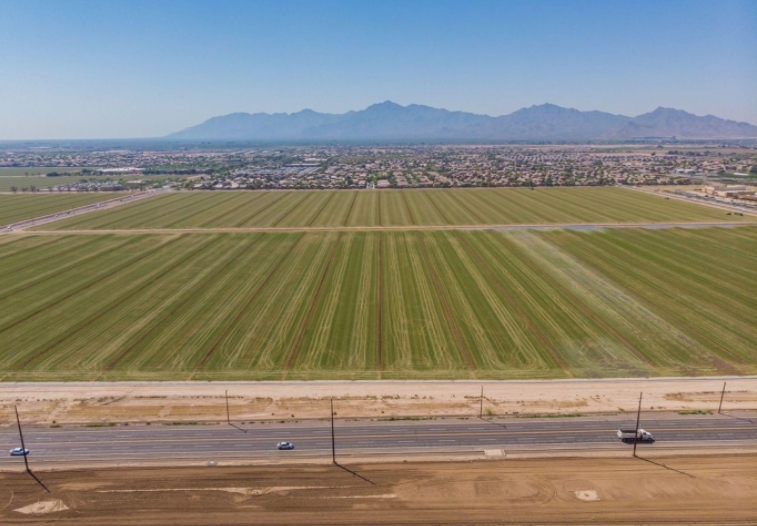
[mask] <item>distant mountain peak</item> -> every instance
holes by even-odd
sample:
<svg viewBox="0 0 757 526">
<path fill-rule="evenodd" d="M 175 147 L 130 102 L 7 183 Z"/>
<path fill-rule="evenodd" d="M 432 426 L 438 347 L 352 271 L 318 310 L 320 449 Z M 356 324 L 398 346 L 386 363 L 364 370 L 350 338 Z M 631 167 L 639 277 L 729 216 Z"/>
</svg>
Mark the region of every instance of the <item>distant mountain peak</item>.
<svg viewBox="0 0 757 526">
<path fill-rule="evenodd" d="M 635 117 L 630 117 L 597 111 L 583 111 L 547 103 L 520 109 L 510 114 L 497 117 L 436 108 L 417 104 L 405 106 L 386 100 L 361 110 L 338 114 L 320 113 L 308 108 L 294 113 L 236 113 L 211 118 L 200 124 L 167 136 L 173 139 L 202 140 L 295 140 L 361 141 L 388 140 L 401 142 L 409 140 L 482 141 L 566 140 L 581 141 L 597 139 L 620 140 L 644 136 L 675 136 L 681 138 L 714 138 L 757 137 L 757 127 L 747 123 L 721 119 L 710 115 L 701 117 L 673 108 L 659 107 L 651 112 Z"/>
</svg>

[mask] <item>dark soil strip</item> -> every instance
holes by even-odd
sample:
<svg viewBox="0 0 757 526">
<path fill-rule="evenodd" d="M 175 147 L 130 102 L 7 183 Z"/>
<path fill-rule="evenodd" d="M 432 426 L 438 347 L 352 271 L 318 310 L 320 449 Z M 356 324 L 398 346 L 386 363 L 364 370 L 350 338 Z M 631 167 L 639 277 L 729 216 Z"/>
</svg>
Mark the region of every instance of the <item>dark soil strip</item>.
<svg viewBox="0 0 757 526">
<path fill-rule="evenodd" d="M 41 248 L 54 243 L 60 241 L 61 237 L 55 237 L 49 241 L 30 247 L 18 250 L 9 254 L 0 257 L 0 260 L 2 260 L 34 250 L 38 248 Z M 19 237 L 18 239 L 10 242 L 13 243 L 22 241 L 26 237 Z M 3 246 L 7 248 L 7 245 Z"/>
<path fill-rule="evenodd" d="M 214 201 L 211 196 L 207 201 L 209 204 L 203 207 L 193 211 L 188 215 L 183 215 L 175 220 L 169 223 L 164 225 L 163 228 L 170 228 L 179 223 L 186 220 L 191 218 L 202 214 L 211 209 L 215 208 L 219 206 L 223 206 L 224 202 L 218 202 Z"/>
<path fill-rule="evenodd" d="M 283 221 L 299 207 L 306 201 L 315 194 L 307 193 L 304 198 L 300 200 L 287 212 L 278 220 L 271 226 L 275 228 Z"/>
<path fill-rule="evenodd" d="M 411 209 L 408 203 L 406 198 L 406 194 L 402 191 L 400 191 L 401 193 L 402 199 L 411 221 L 411 225 L 415 226 L 417 224 L 414 217 Z"/>
<path fill-rule="evenodd" d="M 698 330 L 683 318 L 677 315 L 673 312 L 659 305 L 652 300 L 636 292 L 631 288 L 617 285 L 623 290 L 642 304 L 650 306 L 651 310 L 667 321 L 666 317 L 671 318 L 676 322 L 670 324 L 675 326 L 677 324 L 694 334 L 702 340 L 708 342 L 716 349 L 726 356 L 740 364 L 746 364 L 743 358 L 734 354 L 715 340 L 707 336 L 707 334 Z M 597 252 L 597 257 L 607 262 L 611 267 L 615 265 L 614 262 Z M 643 280 L 645 276 L 635 273 L 631 273 L 632 276 Z"/>
<path fill-rule="evenodd" d="M 90 241 L 76 246 L 71 246 L 69 245 L 59 252 L 55 252 L 46 257 L 32 260 L 33 261 L 15 269 L 5 271 L 4 277 L 10 276 L 19 271 L 20 270 L 27 270 L 32 267 L 63 256 L 71 252 L 76 252 L 95 243 L 95 241 Z"/>
<path fill-rule="evenodd" d="M 131 226 L 132 230 L 145 224 L 154 223 L 155 220 L 174 214 L 177 212 L 190 208 L 197 207 L 198 203 L 194 202 L 190 202 L 190 203 L 180 207 L 172 209 L 170 208 L 166 211 L 156 216 L 148 216 L 146 220 Z M 207 197 L 206 201 L 212 201 L 212 195 Z M 163 228 L 167 228 L 174 223 L 170 223 L 166 225 Z M 187 216 L 183 216 L 178 219 L 182 220 Z M 192 213 L 187 217 L 191 217 L 195 213 Z M 203 212 L 207 207 L 201 209 Z M 116 224 L 120 221 L 115 221 Z"/>
<path fill-rule="evenodd" d="M 431 203 L 433 208 L 435 209 L 445 222 L 448 225 L 452 225 L 452 224 L 448 218 L 439 207 L 435 201 L 427 194 L 421 194 Z"/>
<path fill-rule="evenodd" d="M 241 204 L 232 207 L 228 210 L 205 221 L 199 225 L 200 228 L 204 228 L 210 223 L 223 218 L 237 211 L 241 208 L 248 206 L 256 201 L 261 198 L 265 193 L 261 192 L 249 200 L 246 199 L 247 195 L 243 194 L 242 195 L 245 199 L 242 200 Z"/>
<path fill-rule="evenodd" d="M 381 192 L 380 194 L 379 192 L 377 201 L 378 213 L 378 226 L 383 226 L 382 222 L 381 211 Z"/>
<path fill-rule="evenodd" d="M 358 194 L 357 190 L 354 194 L 354 196 L 348 211 L 348 213 L 342 226 L 348 226 L 352 211 L 356 200 L 358 195 Z"/>
<path fill-rule="evenodd" d="M 254 218 L 264 211 L 284 198 L 288 194 L 282 191 L 282 194 L 273 200 L 268 204 L 264 206 L 256 212 L 250 216 L 246 218 L 241 222 L 233 226 L 236 228 Z"/>
<path fill-rule="evenodd" d="M 149 287 L 168 274 L 200 253 L 215 242 L 218 239 L 213 238 L 198 248 L 154 276 L 144 283 L 99 311 L 97 315 L 86 320 L 80 323 L 78 328 L 67 332 L 62 336 L 31 357 L 24 361 L 20 366 L 21 370 L 25 368 L 37 359 L 41 357 L 64 341 L 79 333 L 80 331 L 89 327 L 95 322 Z"/>
<path fill-rule="evenodd" d="M 454 319 L 453 315 L 443 291 L 439 278 L 432 264 L 424 241 L 421 233 L 416 232 L 416 237 L 424 260 L 435 287 L 438 296 L 444 311 L 449 325 L 452 330 L 464 360 L 469 371 L 474 372 L 474 367 L 468 351 Z"/>
<path fill-rule="evenodd" d="M 260 234 L 235 254 L 230 261 L 220 263 L 218 269 L 209 275 L 188 295 L 177 305 L 163 316 L 156 321 L 148 331 L 142 333 L 137 340 L 124 350 L 109 363 L 106 366 L 104 370 L 109 371 L 116 367 L 129 353 L 147 338 L 167 320 L 204 290 L 210 284 L 223 272 L 228 271 L 239 259 L 244 254 L 250 249 L 260 237 Z"/>
<path fill-rule="evenodd" d="M 455 201 L 459 205 L 464 209 L 469 212 L 472 216 L 480 222 L 480 224 L 487 224 L 487 222 L 478 215 L 475 210 L 469 208 L 467 204 L 463 201 L 454 197 L 454 191 L 449 193 L 451 200 Z"/>
<path fill-rule="evenodd" d="M 377 304 L 378 322 L 377 320 L 378 332 L 377 363 L 379 379 L 381 379 L 381 376 L 383 368 L 383 358 L 382 354 L 383 338 L 383 331 L 382 320 L 383 316 L 382 271 L 383 262 L 382 253 L 382 233 L 378 232 L 377 280 Z"/>
<path fill-rule="evenodd" d="M 484 272 L 506 300 L 513 310 L 515 310 L 523 321 L 534 335 L 548 352 L 553 359 L 566 373 L 570 374 L 568 365 L 556 351 L 536 327 L 528 316 L 521 308 L 517 302 L 499 280 L 497 276 L 488 266 L 481 257 L 465 238 L 465 234 L 455 236 L 477 263 L 479 268 Z"/>
<path fill-rule="evenodd" d="M 276 272 L 278 271 L 282 264 L 292 252 L 304 235 L 300 234 L 298 238 L 275 265 L 265 278 L 255 290 L 242 307 L 237 312 L 235 316 L 222 332 L 203 356 L 195 368 L 195 373 L 203 369 L 208 360 L 221 342 L 227 336 L 231 330 L 238 322 L 252 303 L 258 296 Z"/>
<path fill-rule="evenodd" d="M 139 205 L 134 207 L 138 210 L 134 213 L 124 217 L 120 217 L 114 220 L 97 226 L 93 226 L 92 229 L 107 229 L 106 227 L 123 222 L 136 216 L 144 215 L 148 210 L 152 210 L 152 206 L 146 209 L 139 209 Z M 157 216 L 147 216 L 147 221 L 137 224 L 137 226 L 172 213 L 195 205 L 195 203 L 190 202 L 190 203 L 180 207 L 171 209 L 168 211 Z M 191 194 L 186 195 L 181 198 L 177 198 L 174 203 L 179 202 L 192 201 Z M 81 214 L 86 217 L 80 221 L 78 221 L 67 226 L 68 229 L 87 220 L 87 214 Z M 148 200 L 148 205 L 154 205 L 155 208 L 159 208 L 161 204 L 160 200 L 156 200 L 151 203 Z M 164 202 L 162 206 L 166 206 Z M 127 205 L 132 203 L 126 203 Z"/>
<path fill-rule="evenodd" d="M 619 341 L 634 355 L 648 365 L 655 366 L 656 364 L 648 357 L 627 340 L 605 320 L 595 312 L 588 306 L 577 296 L 547 272 L 542 269 L 529 257 L 513 244 L 508 242 L 507 245 L 509 250 L 522 259 L 531 268 L 569 299 L 572 304 L 576 306 L 588 316 L 599 324 Z"/>
<path fill-rule="evenodd" d="M 298 349 L 304 337 L 305 331 L 313 314 L 322 289 L 329 271 L 343 233 L 340 232 L 335 242 L 328 259 L 313 296 L 312 300 L 305 317 L 302 322 L 296 339 L 287 360 L 282 378 L 282 381 L 285 380 L 290 369 Z"/>
<path fill-rule="evenodd" d="M 133 240 L 126 240 L 125 242 L 114 247 L 108 247 L 100 251 L 94 253 L 83 259 L 74 261 L 66 265 L 56 268 L 52 277 L 56 278 L 73 267 L 79 267 L 103 255 L 103 252 L 121 249 L 123 247 L 135 241 Z M 36 279 L 18 288 L 6 290 L 5 294 L 0 295 L 0 300 L 4 299 L 14 294 L 16 294 L 34 286 L 35 286 L 51 277 L 50 275 L 37 279 Z"/>
<path fill-rule="evenodd" d="M 80 287 L 49 303 L 26 315 L 22 318 L 14 320 L 0 329 L 0 334 L 22 323 L 42 312 L 61 303 L 71 297 L 101 282 L 103 278 L 101 274 L 95 277 L 87 283 Z M 156 251 L 179 240 L 179 236 L 153 249 L 153 251 L 147 250 L 142 254 L 128 260 L 114 269 L 107 269 L 104 274 L 109 275 L 114 275 L 129 266 L 151 255 Z"/>
<path fill-rule="evenodd" d="M 312 226 L 315 221 L 318 217 L 323 211 L 336 194 L 336 191 L 335 191 L 331 193 L 329 197 L 324 204 L 307 224 L 308 227 Z"/>
</svg>

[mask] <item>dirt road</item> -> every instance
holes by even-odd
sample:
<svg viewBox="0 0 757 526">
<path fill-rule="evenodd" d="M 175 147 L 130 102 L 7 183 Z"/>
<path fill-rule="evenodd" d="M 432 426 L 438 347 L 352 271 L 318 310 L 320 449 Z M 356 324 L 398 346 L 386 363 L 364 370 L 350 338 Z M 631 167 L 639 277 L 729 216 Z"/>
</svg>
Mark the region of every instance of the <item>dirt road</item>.
<svg viewBox="0 0 757 526">
<path fill-rule="evenodd" d="M 256 524 L 540 524 L 716 524 L 751 523 L 757 516 L 757 455 L 632 459 L 531 460 L 503 460 L 460 463 L 411 463 L 338 466 L 244 467 L 201 467 L 166 469 L 92 470 L 35 473 L 48 492 L 24 472 L 0 474 L 0 522 L 7 524 L 40 524 L 52 521 L 73 524 L 145 525 Z"/>
<path fill-rule="evenodd" d="M 358 417 L 381 418 L 410 416 L 475 415 L 482 409 L 485 414 L 522 415 L 565 413 L 597 414 L 636 411 L 640 392 L 644 392 L 643 411 L 717 411 L 724 381 L 727 385 L 723 410 L 757 410 L 757 377 L 719 377 L 715 378 L 680 378 L 514 381 L 311 381 L 259 382 L 80 382 L 0 383 L 0 418 L 9 423 L 14 420 L 13 407 L 17 404 L 25 423 L 32 424 L 148 421 L 218 421 L 226 418 L 225 394 L 228 390 L 231 418 L 237 420 L 296 418 L 326 418 L 329 414 L 329 399 L 333 398 L 340 418 Z M 479 405 L 482 386 L 484 390 L 484 405 Z"/>
</svg>

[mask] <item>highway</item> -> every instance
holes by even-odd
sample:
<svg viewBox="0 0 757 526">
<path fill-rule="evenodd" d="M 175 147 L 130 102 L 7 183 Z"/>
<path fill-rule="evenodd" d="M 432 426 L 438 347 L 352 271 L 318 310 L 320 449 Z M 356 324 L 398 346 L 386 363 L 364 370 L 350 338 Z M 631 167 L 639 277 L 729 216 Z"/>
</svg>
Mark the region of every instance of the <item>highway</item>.
<svg viewBox="0 0 757 526">
<path fill-rule="evenodd" d="M 331 458 L 331 429 L 328 421 L 307 421 L 300 423 L 284 423 L 168 425 L 163 424 L 102 427 L 69 426 L 58 428 L 29 427 L 25 429 L 25 445 L 31 451 L 29 459 L 32 464 L 85 461 L 121 463 L 166 460 L 210 461 L 301 458 Z M 376 422 L 336 420 L 336 455 L 401 453 L 407 455 L 429 452 L 482 452 L 495 449 L 507 451 L 564 449 L 577 450 L 630 451 L 630 446 L 619 441 L 616 436 L 617 428 L 634 428 L 635 422 L 632 415 L 626 417 L 590 417 L 531 419 L 499 419 L 488 421 L 475 418 L 408 421 L 404 420 Z M 663 418 L 643 418 L 641 427 L 653 433 L 657 441 L 652 444 L 642 444 L 641 448 L 667 448 L 706 444 L 715 447 L 746 444 L 757 447 L 757 417 L 713 416 L 671 416 Z M 22 463 L 24 459 L 9 457 L 7 451 L 20 445 L 16 426 L 9 426 L 0 431 L 0 444 L 5 450 L 0 458 L 0 468 Z M 294 442 L 296 451 L 276 451 L 276 443 L 284 440 Z"/>
<path fill-rule="evenodd" d="M 71 217 L 98 210 L 102 210 L 112 208 L 157 195 L 166 191 L 161 189 L 123 195 L 118 195 L 112 199 L 75 208 L 61 211 L 20 221 L 6 225 L 0 225 L 0 234 L 24 230 L 28 228 L 45 224 L 65 218 Z"/>
</svg>

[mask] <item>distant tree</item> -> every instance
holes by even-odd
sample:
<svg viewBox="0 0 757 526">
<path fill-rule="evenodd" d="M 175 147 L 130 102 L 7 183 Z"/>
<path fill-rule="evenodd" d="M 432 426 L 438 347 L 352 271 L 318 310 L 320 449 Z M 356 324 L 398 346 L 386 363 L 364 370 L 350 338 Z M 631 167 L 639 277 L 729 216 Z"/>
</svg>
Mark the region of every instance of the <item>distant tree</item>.
<svg viewBox="0 0 757 526">
<path fill-rule="evenodd" d="M 13 193 L 17 193 L 18 189 L 16 186 L 11 186 L 10 189 Z"/>
<path fill-rule="evenodd" d="M 753 165 L 750 170 L 750 173 L 755 174 L 757 174 L 757 164 L 755 165 Z"/>
</svg>

